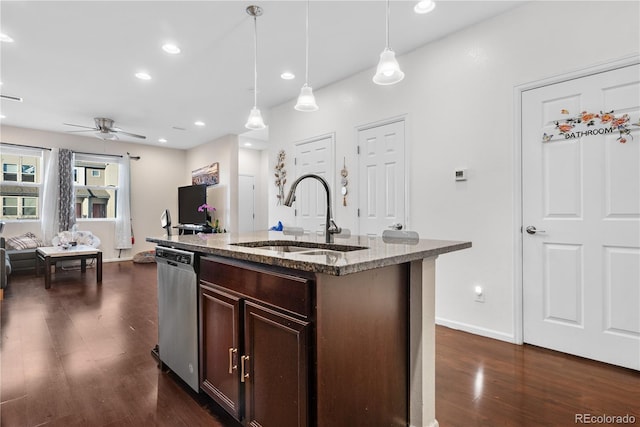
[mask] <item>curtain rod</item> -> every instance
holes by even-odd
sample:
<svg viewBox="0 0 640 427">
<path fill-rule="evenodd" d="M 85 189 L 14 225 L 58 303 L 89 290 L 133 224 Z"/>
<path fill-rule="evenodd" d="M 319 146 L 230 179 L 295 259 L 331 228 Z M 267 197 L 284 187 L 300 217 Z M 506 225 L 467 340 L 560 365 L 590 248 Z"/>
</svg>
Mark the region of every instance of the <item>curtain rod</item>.
<svg viewBox="0 0 640 427">
<path fill-rule="evenodd" d="M 0 145 L 5 145 L 9 146 L 25 148 L 38 149 L 51 151 L 52 150 L 51 148 L 35 146 L 28 145 L 24 145 L 16 144 L 12 143 L 0 142 Z"/>
<path fill-rule="evenodd" d="M 73 151 L 73 153 L 77 154 L 90 155 L 108 157 L 114 157 L 121 158 L 125 157 L 123 155 L 107 154 L 91 153 L 87 152 Z M 130 159 L 135 160 L 140 160 L 140 156 L 131 156 L 129 152 L 127 152 L 127 155 Z"/>
<path fill-rule="evenodd" d="M 74 154 L 78 154 L 89 155 L 105 157 L 113 157 L 122 158 L 123 156 L 121 155 L 109 154 L 93 153 L 87 152 L 73 151 Z"/>
</svg>

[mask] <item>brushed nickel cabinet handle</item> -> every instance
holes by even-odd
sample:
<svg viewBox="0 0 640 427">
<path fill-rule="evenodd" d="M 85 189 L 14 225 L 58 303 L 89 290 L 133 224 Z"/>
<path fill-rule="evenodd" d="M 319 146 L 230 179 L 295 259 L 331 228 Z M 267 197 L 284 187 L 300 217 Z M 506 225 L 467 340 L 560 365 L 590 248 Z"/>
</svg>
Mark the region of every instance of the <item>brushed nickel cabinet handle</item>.
<svg viewBox="0 0 640 427">
<path fill-rule="evenodd" d="M 232 374 L 234 369 L 237 369 L 237 365 L 234 365 L 233 362 L 233 357 L 234 353 L 237 353 L 237 349 L 231 348 L 229 348 L 229 374 Z"/>
<path fill-rule="evenodd" d="M 245 382 L 245 378 L 249 378 L 249 374 L 247 373 L 245 373 L 245 362 L 248 362 L 249 360 L 249 356 L 241 356 L 241 382 Z"/>
</svg>

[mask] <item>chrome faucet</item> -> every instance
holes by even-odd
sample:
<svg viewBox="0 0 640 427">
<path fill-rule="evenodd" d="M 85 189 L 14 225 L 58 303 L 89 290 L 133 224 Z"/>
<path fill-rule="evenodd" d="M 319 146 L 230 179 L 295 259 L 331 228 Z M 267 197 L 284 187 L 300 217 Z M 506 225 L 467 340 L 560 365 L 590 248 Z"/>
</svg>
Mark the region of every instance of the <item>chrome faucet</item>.
<svg viewBox="0 0 640 427">
<path fill-rule="evenodd" d="M 342 231 L 340 227 L 337 226 L 332 217 L 330 188 L 326 180 L 321 176 L 314 174 L 306 174 L 299 177 L 294 181 L 284 202 L 285 206 L 291 207 L 295 199 L 295 192 L 298 184 L 303 180 L 307 178 L 314 178 L 322 184 L 326 192 L 327 198 L 327 202 L 325 226 L 325 243 L 333 243 L 334 239 L 332 234 L 338 234 Z"/>
</svg>

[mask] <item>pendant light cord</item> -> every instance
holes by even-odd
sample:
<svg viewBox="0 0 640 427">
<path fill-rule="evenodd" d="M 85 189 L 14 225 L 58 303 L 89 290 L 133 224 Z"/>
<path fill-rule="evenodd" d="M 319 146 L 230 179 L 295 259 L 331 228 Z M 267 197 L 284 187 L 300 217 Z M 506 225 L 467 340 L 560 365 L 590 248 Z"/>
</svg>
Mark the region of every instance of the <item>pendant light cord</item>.
<svg viewBox="0 0 640 427">
<path fill-rule="evenodd" d="M 391 1 L 387 0 L 386 20 L 386 48 L 389 49 L 389 22 L 390 6 L 390 2 Z"/>
<path fill-rule="evenodd" d="M 306 46 L 305 67 L 305 85 L 308 85 L 308 81 L 309 59 L 309 0 L 307 0 L 306 15 Z"/>
<path fill-rule="evenodd" d="M 258 77 L 257 66 L 258 47 L 257 38 L 257 18 L 254 14 L 254 108 L 257 108 L 257 75 Z"/>
</svg>

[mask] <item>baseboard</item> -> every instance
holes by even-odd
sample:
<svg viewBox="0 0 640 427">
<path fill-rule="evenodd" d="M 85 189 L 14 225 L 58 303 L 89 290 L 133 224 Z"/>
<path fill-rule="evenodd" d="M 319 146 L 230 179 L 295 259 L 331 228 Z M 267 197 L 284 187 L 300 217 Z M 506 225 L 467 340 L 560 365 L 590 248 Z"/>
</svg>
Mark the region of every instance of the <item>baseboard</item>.
<svg viewBox="0 0 640 427">
<path fill-rule="evenodd" d="M 133 259 L 133 257 L 129 257 L 131 256 L 127 257 L 115 258 L 107 259 L 103 259 L 103 263 L 107 263 L 125 261 L 132 261 Z"/>
<path fill-rule="evenodd" d="M 450 320 L 438 317 L 436 317 L 435 322 L 438 325 L 448 327 L 452 329 L 459 330 L 477 335 L 508 342 L 511 343 L 516 343 L 514 335 L 498 331 L 464 323 Z"/>
</svg>

